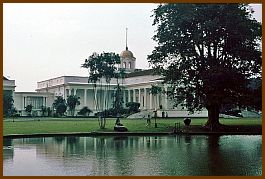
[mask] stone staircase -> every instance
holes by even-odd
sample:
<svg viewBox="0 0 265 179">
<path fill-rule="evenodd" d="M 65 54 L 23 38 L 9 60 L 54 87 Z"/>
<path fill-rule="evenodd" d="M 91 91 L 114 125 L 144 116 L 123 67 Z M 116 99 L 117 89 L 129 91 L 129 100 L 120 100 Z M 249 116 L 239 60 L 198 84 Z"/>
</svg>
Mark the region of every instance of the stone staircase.
<svg viewBox="0 0 265 179">
<path fill-rule="evenodd" d="M 252 111 L 242 110 L 241 113 L 243 117 L 255 118 L 259 118 L 263 116 L 262 115 L 255 111 Z"/>
<path fill-rule="evenodd" d="M 158 117 L 162 117 L 163 115 L 162 113 L 164 112 L 164 116 L 173 117 L 184 117 L 182 118 L 189 117 L 208 117 L 208 111 L 206 110 L 194 112 L 195 113 L 191 114 L 186 110 L 176 110 L 172 109 L 174 110 L 159 110 L 157 111 L 157 115 Z M 153 110 L 149 109 L 150 110 L 142 110 L 141 112 L 133 114 L 127 117 L 128 118 L 147 118 L 149 114 L 150 115 L 152 116 L 150 117 L 154 117 L 154 113 Z"/>
<path fill-rule="evenodd" d="M 189 112 L 185 110 L 158 110 L 157 112 L 157 116 L 160 117 L 162 117 L 162 112 L 168 113 L 167 114 L 167 116 L 170 117 L 198 117 L 207 118 L 208 116 L 208 112 L 209 111 L 205 110 L 194 112 L 194 114 L 189 114 Z M 145 118 L 145 120 L 148 116 L 149 115 L 154 118 L 154 114 L 153 110 L 149 109 L 147 110 L 143 110 L 137 113 L 131 115 L 126 118 L 138 119 L 142 119 Z M 259 118 L 263 116 L 257 112 L 253 111 L 242 111 L 241 113 L 243 117 L 255 118 Z M 222 114 L 220 114 L 220 117 L 227 118 L 238 118 L 238 117 Z"/>
<path fill-rule="evenodd" d="M 143 110 L 137 113 L 135 113 L 127 117 L 127 118 L 138 119 L 147 118 L 149 114 L 150 115 L 152 116 L 153 114 L 153 110 Z"/>
</svg>

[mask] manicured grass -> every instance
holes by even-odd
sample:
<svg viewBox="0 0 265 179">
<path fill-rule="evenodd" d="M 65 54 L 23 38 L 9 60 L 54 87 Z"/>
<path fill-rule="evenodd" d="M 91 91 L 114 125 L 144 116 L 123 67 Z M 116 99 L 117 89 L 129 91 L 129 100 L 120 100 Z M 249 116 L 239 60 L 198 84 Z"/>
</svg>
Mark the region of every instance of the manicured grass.
<svg viewBox="0 0 265 179">
<path fill-rule="evenodd" d="M 106 125 L 106 129 L 99 129 L 98 123 L 97 119 L 93 118 L 40 118 L 36 119 L 32 118 L 19 118 L 12 122 L 12 119 L 4 119 L 3 126 L 3 135 L 18 134 L 25 134 L 48 133 L 62 133 L 83 132 L 102 131 L 109 132 L 113 132 L 113 128 L 115 123 L 115 119 L 107 119 Z M 154 128 L 154 119 L 150 120 L 152 121 L 151 126 L 146 127 L 146 120 L 142 119 L 121 119 L 121 123 L 128 128 L 129 132 L 170 132 L 178 121 L 183 128 L 183 118 L 176 118 L 174 119 L 157 119 L 158 128 Z M 242 118 L 240 119 L 220 119 L 220 123 L 227 125 L 257 126 L 257 125 L 261 126 L 262 121 L 261 118 Z M 207 118 L 193 118 L 190 126 L 201 126 L 207 122 Z"/>
</svg>

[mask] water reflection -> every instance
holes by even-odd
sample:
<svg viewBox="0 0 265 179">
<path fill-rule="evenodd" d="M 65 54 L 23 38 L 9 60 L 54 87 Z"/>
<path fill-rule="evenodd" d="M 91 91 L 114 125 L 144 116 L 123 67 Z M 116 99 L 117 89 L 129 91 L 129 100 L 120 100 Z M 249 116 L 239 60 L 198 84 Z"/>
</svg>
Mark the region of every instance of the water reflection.
<svg viewBox="0 0 265 179">
<path fill-rule="evenodd" d="M 12 144 L 12 139 L 6 138 L 4 138 L 3 141 L 3 153 L 6 155 L 3 155 L 3 160 L 11 160 L 11 161 L 13 160 L 14 152 Z"/>
<path fill-rule="evenodd" d="M 62 144 L 65 139 L 66 138 L 60 137 L 54 137 L 54 141 L 58 144 Z"/>
<path fill-rule="evenodd" d="M 4 148 L 3 152 L 4 166 L 4 175 L 99 175 L 167 175 L 187 176 L 208 175 L 262 175 L 262 145 L 261 136 L 219 136 L 215 135 L 209 136 L 192 136 L 187 135 L 185 136 L 135 136 L 125 137 L 121 136 L 115 137 L 56 137 L 38 138 L 12 139 L 4 139 Z"/>
</svg>

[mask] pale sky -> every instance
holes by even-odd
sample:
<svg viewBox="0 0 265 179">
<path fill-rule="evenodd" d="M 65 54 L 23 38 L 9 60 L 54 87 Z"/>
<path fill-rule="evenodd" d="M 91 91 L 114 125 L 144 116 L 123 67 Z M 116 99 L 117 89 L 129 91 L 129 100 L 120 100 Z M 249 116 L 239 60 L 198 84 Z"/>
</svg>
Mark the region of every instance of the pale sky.
<svg viewBox="0 0 265 179">
<path fill-rule="evenodd" d="M 34 4 L 4 3 L 3 10 L 3 74 L 10 79 L 16 80 L 16 91 L 35 91 L 38 81 L 44 80 L 65 75 L 72 76 L 88 76 L 87 69 L 80 67 L 87 57 L 94 52 L 114 52 L 120 54 L 125 48 L 125 29 L 128 28 L 128 47 L 133 53 L 136 58 L 136 68 L 149 68 L 146 55 L 150 55 L 156 44 L 151 38 L 155 33 L 156 28 L 152 24 L 153 22 L 152 11 L 158 5 L 145 3 L 137 4 L 132 4 L 128 3 L 122 4 L 91 4 L 72 3 L 70 4 L 58 4 L 38 3 Z M 261 22 L 261 5 L 253 5 L 255 12 L 255 18 Z"/>
</svg>

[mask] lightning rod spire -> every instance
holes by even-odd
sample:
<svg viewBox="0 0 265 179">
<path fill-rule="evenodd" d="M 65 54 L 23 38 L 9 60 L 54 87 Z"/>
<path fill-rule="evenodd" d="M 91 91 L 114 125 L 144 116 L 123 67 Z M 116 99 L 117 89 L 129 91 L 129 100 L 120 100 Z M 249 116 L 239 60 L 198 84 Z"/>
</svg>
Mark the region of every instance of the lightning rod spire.
<svg viewBox="0 0 265 179">
<path fill-rule="evenodd" d="M 128 50 L 127 41 L 127 34 L 128 28 L 126 28 L 126 50 Z"/>
</svg>

